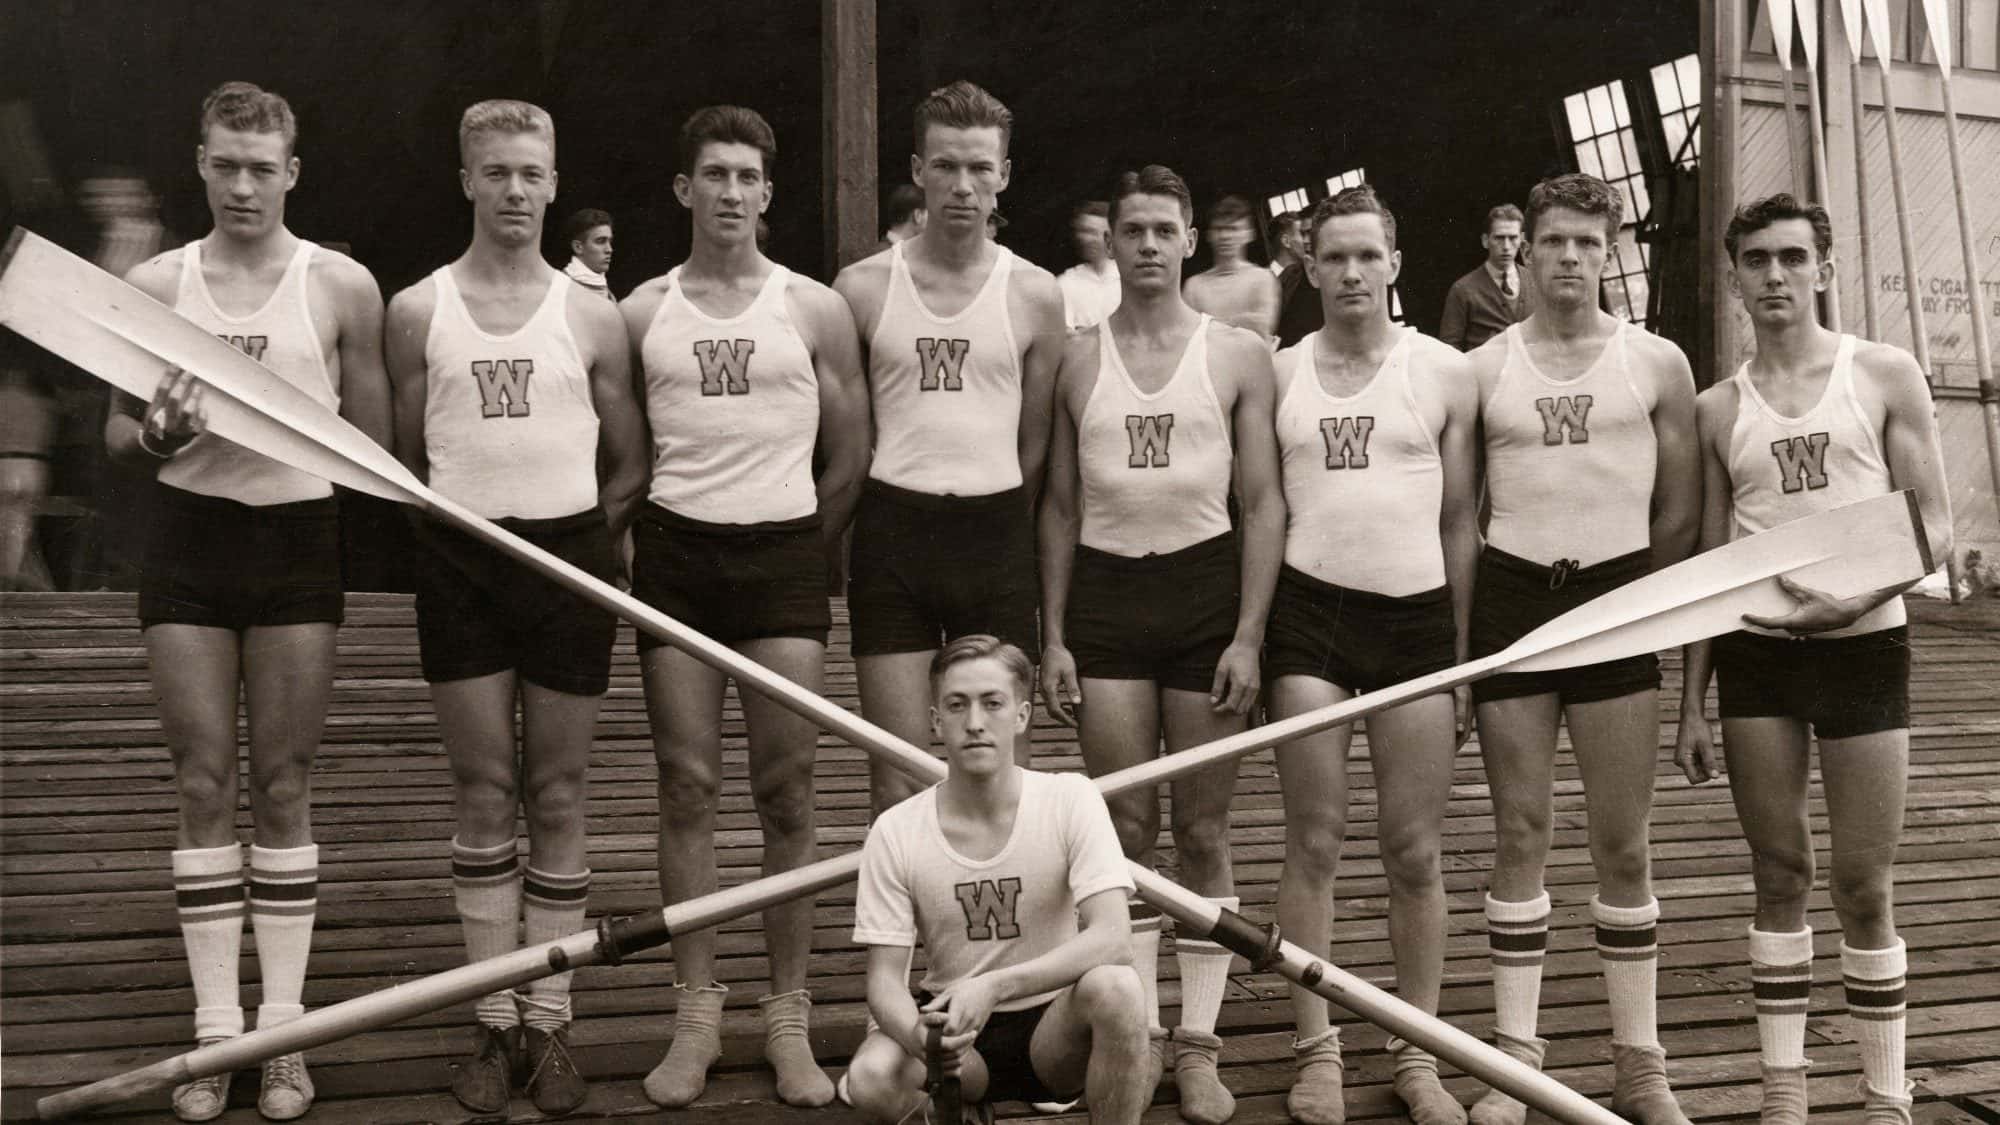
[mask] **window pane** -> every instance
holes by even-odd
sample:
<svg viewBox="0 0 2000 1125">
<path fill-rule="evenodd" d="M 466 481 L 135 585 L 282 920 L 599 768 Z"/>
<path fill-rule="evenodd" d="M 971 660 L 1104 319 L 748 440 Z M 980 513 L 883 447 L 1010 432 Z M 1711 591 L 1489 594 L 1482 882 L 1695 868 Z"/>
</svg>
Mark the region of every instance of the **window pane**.
<svg viewBox="0 0 2000 1125">
<path fill-rule="evenodd" d="M 1664 64 L 1652 68 L 1650 74 L 1656 101 L 1663 114 L 1672 112 L 1681 108 L 1681 98 L 1673 64 Z"/>
<path fill-rule="evenodd" d="M 1602 168 L 1601 178 L 1611 182 L 1621 179 L 1629 173 L 1615 137 L 1605 137 L 1598 140 L 1600 164 Z"/>
<path fill-rule="evenodd" d="M 1623 128 L 1631 125 L 1628 99 L 1622 79 L 1609 83 L 1609 93 L 1615 112 L 1617 126 Z"/>
<path fill-rule="evenodd" d="M 1602 164 L 1597 155 L 1596 142 L 1588 141 L 1577 145 L 1576 149 L 1580 171 L 1586 174 L 1602 178 L 1603 174 Z"/>
<path fill-rule="evenodd" d="M 1270 197 L 1267 201 L 1267 205 L 1270 215 L 1274 218 L 1286 210 L 1283 195 Z"/>
<path fill-rule="evenodd" d="M 1593 88 L 1586 92 L 1590 107 L 1593 127 L 1588 135 L 1596 136 L 1612 132 L 1616 126 L 1616 115 L 1612 108 L 1609 87 L 1600 86 Z"/>
<path fill-rule="evenodd" d="M 1635 176 L 1626 182 L 1627 192 L 1627 221 L 1632 222 L 1642 221 L 1650 215 L 1650 197 L 1643 177 Z"/>
<path fill-rule="evenodd" d="M 1637 149 L 1634 129 L 1626 128 L 1620 130 L 1618 137 L 1622 149 L 1625 166 L 1629 174 L 1637 174 L 1643 171 L 1644 166 Z"/>
<path fill-rule="evenodd" d="M 1621 279 L 1607 275 L 1603 281 L 1604 296 L 1613 315 L 1629 319 L 1630 315 L 1625 286 Z"/>
<path fill-rule="evenodd" d="M 2000 69 L 2000 0 L 1965 0 L 1963 15 L 1963 35 L 1964 57 L 1961 61 L 1965 67 L 1988 70 Z"/>
<path fill-rule="evenodd" d="M 1667 113 L 1663 118 L 1663 129 L 1668 153 L 1670 157 L 1677 157 L 1681 155 L 1682 146 L 1687 138 L 1688 130 L 1687 119 L 1682 112 Z"/>
<path fill-rule="evenodd" d="M 1581 141 L 1595 134 L 1591 127 L 1584 94 L 1571 94 L 1564 99 L 1564 106 L 1572 139 Z"/>
<path fill-rule="evenodd" d="M 1680 86 L 1683 92 L 1683 104 L 1691 106 L 1700 104 L 1702 90 L 1699 59 L 1694 53 L 1682 57 L 1676 63 Z"/>
</svg>

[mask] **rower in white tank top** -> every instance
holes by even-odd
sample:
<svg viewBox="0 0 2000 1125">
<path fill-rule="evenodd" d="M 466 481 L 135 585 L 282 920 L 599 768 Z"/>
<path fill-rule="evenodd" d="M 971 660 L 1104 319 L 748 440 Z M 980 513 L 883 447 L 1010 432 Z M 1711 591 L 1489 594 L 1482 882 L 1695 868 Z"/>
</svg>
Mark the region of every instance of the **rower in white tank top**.
<svg viewBox="0 0 2000 1125">
<path fill-rule="evenodd" d="M 1328 393 L 1320 379 L 1315 354 L 1317 331 L 1278 355 L 1275 363 L 1289 376 L 1276 415 L 1283 487 L 1289 514 L 1284 562 L 1289 566 L 1325 583 L 1397 597 L 1432 591 L 1445 584 L 1440 521 L 1443 485 L 1442 461 L 1435 437 L 1416 403 L 1410 368 L 1419 333 L 1404 329 L 1367 385 L 1350 397 Z"/>
<path fill-rule="evenodd" d="M 908 491 L 966 497 L 990 495 L 1021 486 L 1018 444 L 1022 398 L 1020 354 L 1007 309 L 1012 252 L 996 245 L 996 260 L 984 285 L 965 308 L 951 317 L 938 316 L 926 308 L 911 279 L 902 242 L 890 248 L 890 275 L 882 311 L 870 342 L 869 367 L 876 436 L 870 478 Z"/>
<path fill-rule="evenodd" d="M 480 329 L 465 306 L 448 265 L 431 274 L 437 297 L 424 350 L 428 373 L 423 427 L 431 488 L 488 518 L 550 519 L 576 514 L 597 505 L 596 454 L 600 429 L 586 367 L 567 322 L 566 297 L 577 287 L 550 268 L 548 293 L 529 319 L 513 333 L 498 336 Z"/>
<path fill-rule="evenodd" d="M 214 301 L 202 273 L 200 241 L 188 244 L 181 253 L 182 266 L 174 307 L 177 312 L 246 353 L 329 409 L 338 409 L 339 393 L 326 362 L 324 346 L 310 311 L 307 278 L 315 243 L 301 240 L 272 294 L 257 311 L 242 317 L 227 315 Z M 228 499 L 251 506 L 265 506 L 324 498 L 332 495 L 331 485 L 323 479 L 291 467 L 207 431 L 196 438 L 159 469 L 158 481 L 189 492 Z"/>
<path fill-rule="evenodd" d="M 782 522 L 811 516 L 818 508 L 811 463 L 819 426 L 819 389 L 811 353 L 792 320 L 786 299 L 789 270 L 775 265 L 757 295 L 743 312 L 728 318 L 711 316 L 688 299 L 680 284 L 680 267 L 668 273 L 666 291 L 641 343 L 641 356 L 654 455 L 649 501 L 678 515 L 708 523 L 743 524 Z"/>
<path fill-rule="evenodd" d="M 1535 364 L 1523 343 L 1520 324 L 1505 330 L 1506 357 L 1500 374 L 1482 406 L 1487 488 L 1492 508 L 1487 540 L 1494 549 L 1546 567 L 1568 558 L 1579 568 L 1649 549 L 1651 507 L 1657 463 L 1657 440 L 1652 418 L 1656 395 L 1632 377 L 1628 336 L 1642 330 L 1623 322 L 1585 373 L 1567 381 L 1550 378 Z"/>
<path fill-rule="evenodd" d="M 1810 410 L 1796 418 L 1780 414 L 1758 392 L 1745 362 L 1733 378 L 1738 394 L 1738 412 L 1730 434 L 1728 465 L 1733 492 L 1733 540 L 1822 511 L 1896 490 L 1878 435 L 1854 388 L 1855 336 L 1842 335 L 1823 394 Z M 1849 636 L 1905 625 L 1906 614 L 1902 598 L 1891 598 L 1845 628 L 1813 634 L 1809 639 Z M 1792 634 L 1745 625 L 1744 629 L 1772 637 Z"/>
<path fill-rule="evenodd" d="M 1138 388 L 1122 360 L 1108 318 L 1098 324 L 1100 359 L 1097 377 L 1077 424 L 1082 546 L 1129 558 L 1169 553 L 1230 532 L 1227 502 L 1233 471 L 1232 432 L 1213 385 L 1208 360 L 1211 318 L 1203 314 L 1167 384 L 1149 395 Z"/>
</svg>

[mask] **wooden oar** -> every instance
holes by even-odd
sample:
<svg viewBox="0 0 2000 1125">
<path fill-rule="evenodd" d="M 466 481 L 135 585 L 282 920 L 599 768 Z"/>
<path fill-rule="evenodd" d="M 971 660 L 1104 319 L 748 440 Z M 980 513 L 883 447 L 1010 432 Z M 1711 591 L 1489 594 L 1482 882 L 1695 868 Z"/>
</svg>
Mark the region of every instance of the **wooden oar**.
<svg viewBox="0 0 2000 1125">
<path fill-rule="evenodd" d="M 210 425 L 221 435 L 290 464 L 345 459 L 334 479 L 423 506 L 786 706 L 929 782 L 945 774 L 939 760 L 432 493 L 332 412 L 276 387 L 279 377 L 170 311 L 162 318 L 131 299 L 158 304 L 36 236 L 18 231 L 0 257 L 0 321 L 135 394 L 150 397 L 161 358 L 186 367 L 219 392 L 210 406 Z M 1509 667 L 1559 666 L 1668 647 L 1732 628 L 1743 612 L 1776 612 L 1785 600 L 1770 576 L 1783 572 L 1840 595 L 1913 580 L 1929 568 L 1909 570 L 1908 559 L 1925 553 L 1913 503 L 1906 497 L 1881 497 L 1852 507 L 1845 526 L 1829 521 L 1816 536 L 1793 524 L 1701 556 L 1602 598 L 1608 608 L 1593 624 L 1587 606 L 1557 619 L 1453 682 L 1462 682 Z M 729 917 L 852 878 L 859 860 L 850 855 L 664 909 L 659 915 L 623 922 L 309 1013 L 301 1019 L 41 1100 L 37 1109 L 45 1118 L 79 1112 L 199 1076 L 234 1069 L 542 976 L 618 957 Z M 1607 1125 L 1619 1120 L 1558 1083 L 1333 966 L 1311 959 L 1240 917 L 1134 867 L 1145 897 L 1187 925 L 1420 1045 L 1559 1119 Z M 1380 692 L 1232 740 L 1227 754 L 1193 760 L 1199 749 L 1146 765 L 1098 781 L 1110 793 L 1195 770 L 1220 756 L 1239 756 L 1307 733 L 1293 725 L 1316 717 L 1334 726 L 1443 687 L 1429 685 L 1411 696 Z M 1902 512 L 1901 542 L 1889 512 Z M 1828 547 L 1826 540 L 1847 544 L 1846 556 Z"/>
</svg>

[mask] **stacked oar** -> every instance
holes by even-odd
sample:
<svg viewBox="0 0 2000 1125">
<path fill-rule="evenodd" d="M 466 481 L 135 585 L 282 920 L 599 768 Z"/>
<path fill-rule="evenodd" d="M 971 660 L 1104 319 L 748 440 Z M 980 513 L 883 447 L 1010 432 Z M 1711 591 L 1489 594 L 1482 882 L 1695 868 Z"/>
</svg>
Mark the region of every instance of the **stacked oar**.
<svg viewBox="0 0 2000 1125">
<path fill-rule="evenodd" d="M 923 781 L 939 781 L 946 769 L 939 760 L 434 493 L 358 431 L 282 379 L 159 303 L 32 233 L 17 230 L 0 253 L 0 322 L 131 394 L 150 400 L 166 364 L 183 367 L 204 380 L 210 429 L 234 441 L 350 488 L 406 503 L 472 534 L 782 705 Z M 1733 629 L 1744 613 L 1783 613 L 1792 603 L 1774 579 L 1781 574 L 1841 597 L 1912 581 L 1932 569 L 1914 500 L 1894 493 L 1783 526 L 1657 572 L 1551 621 L 1501 653 L 1096 779 L 1107 796 L 1177 777 L 1501 671 L 1570 666 L 1663 649 Z M 249 1066 L 579 966 L 603 963 L 852 878 L 859 869 L 857 852 L 631 918 L 320 1009 L 281 1027 L 254 1032 L 40 1100 L 37 1109 L 45 1119 L 79 1113 L 203 1076 Z M 1139 894 L 1185 927 L 1308 989 L 1564 1122 L 1615 1125 L 1620 1119 L 1562 1084 L 1282 939 L 1274 926 L 1260 926 L 1135 865 Z"/>
</svg>

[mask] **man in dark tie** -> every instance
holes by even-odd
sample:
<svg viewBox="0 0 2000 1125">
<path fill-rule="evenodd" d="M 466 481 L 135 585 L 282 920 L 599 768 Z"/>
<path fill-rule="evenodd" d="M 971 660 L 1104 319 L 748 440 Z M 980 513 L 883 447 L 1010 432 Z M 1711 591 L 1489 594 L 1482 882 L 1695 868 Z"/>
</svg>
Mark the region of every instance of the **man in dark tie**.
<svg viewBox="0 0 2000 1125">
<path fill-rule="evenodd" d="M 1471 351 L 1510 325 L 1525 319 L 1533 307 L 1525 293 L 1515 259 L 1521 241 L 1522 213 L 1513 204 L 1502 204 L 1489 210 L 1481 240 L 1487 256 L 1483 263 L 1456 281 L 1447 294 L 1438 337 L 1461 350 Z"/>
</svg>

